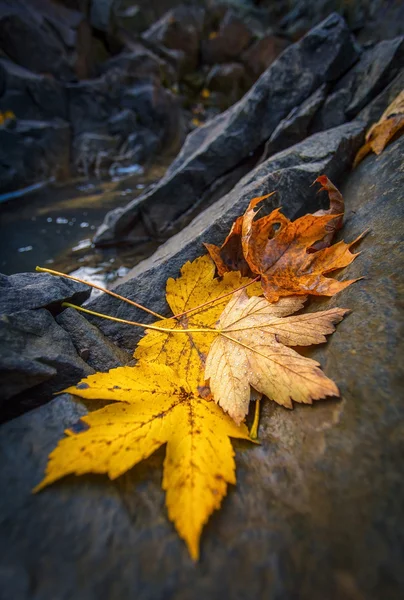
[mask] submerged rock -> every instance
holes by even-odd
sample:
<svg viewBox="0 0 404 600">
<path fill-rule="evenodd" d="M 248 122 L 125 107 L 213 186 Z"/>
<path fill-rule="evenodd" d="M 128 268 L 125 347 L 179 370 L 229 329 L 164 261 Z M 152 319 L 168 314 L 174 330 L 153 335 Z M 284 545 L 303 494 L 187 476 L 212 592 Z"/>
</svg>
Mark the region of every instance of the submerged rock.
<svg viewBox="0 0 404 600">
<path fill-rule="evenodd" d="M 163 239 L 168 237 L 167 233 L 184 226 L 194 205 L 200 201 L 202 195 L 208 196 L 209 189 L 219 178 L 233 170 L 245 160 L 261 149 L 278 124 L 295 106 L 300 104 L 323 83 L 337 80 L 358 58 L 358 53 L 353 39 L 343 20 L 336 15 L 332 15 L 299 42 L 287 48 L 239 102 L 188 136 L 180 153 L 168 170 L 165 176 L 153 190 L 125 207 L 109 213 L 104 223 L 98 231 L 94 241 L 98 244 L 130 241 L 133 229 L 139 221 L 148 223 L 148 233 Z"/>
<path fill-rule="evenodd" d="M 401 239 L 403 174 L 401 165 L 404 142 L 404 137 L 391 144 L 381 156 L 369 156 L 345 179 L 344 192 L 347 209 L 343 237 L 350 241 L 367 229 L 371 231 L 360 244 L 361 256 L 343 273 L 344 278 L 367 276 L 332 299 L 321 303 L 321 308 L 337 305 L 352 309 L 325 347 L 310 353 L 341 389 L 341 399 L 319 402 L 312 406 L 296 406 L 292 412 L 265 400 L 262 411 L 259 446 L 233 442 L 236 449 L 237 483 L 203 531 L 200 564 L 193 564 L 183 543 L 167 518 L 161 484 L 162 450 L 113 482 L 102 476 L 69 477 L 34 496 L 30 490 L 41 480 L 48 457 L 67 427 L 74 425 L 86 410 L 66 395 L 5 425 L 0 430 L 1 456 L 1 539 L 4 546 L 1 585 L 5 597 L 23 600 L 67 600 L 79 594 L 81 600 L 92 600 L 100 594 L 106 599 L 141 597 L 147 600 L 170 597 L 185 600 L 236 598 L 298 598 L 315 600 L 355 598 L 400 600 L 402 596 L 404 555 L 401 534 L 404 500 L 402 471 L 404 406 L 398 369 L 399 331 L 404 323 L 399 303 L 403 259 Z M 283 195 L 293 194 L 295 210 L 311 210 L 315 193 L 302 204 L 299 198 L 306 190 L 306 183 L 325 169 L 330 178 L 343 173 L 338 166 L 342 151 L 328 164 L 326 139 L 359 126 L 352 124 L 311 138 L 311 146 L 302 144 L 278 156 L 278 168 L 271 175 L 244 181 L 246 199 L 235 210 L 244 208 L 253 190 L 264 194 L 276 179 Z M 139 299 L 146 298 L 150 308 L 160 311 L 163 289 L 156 274 L 177 275 L 181 262 L 194 256 L 189 249 L 175 257 L 166 246 L 167 263 L 161 251 L 155 266 L 132 281 Z M 224 238 L 231 215 L 208 241 L 217 242 Z M 354 150 L 341 134 L 340 145 Z"/>
</svg>

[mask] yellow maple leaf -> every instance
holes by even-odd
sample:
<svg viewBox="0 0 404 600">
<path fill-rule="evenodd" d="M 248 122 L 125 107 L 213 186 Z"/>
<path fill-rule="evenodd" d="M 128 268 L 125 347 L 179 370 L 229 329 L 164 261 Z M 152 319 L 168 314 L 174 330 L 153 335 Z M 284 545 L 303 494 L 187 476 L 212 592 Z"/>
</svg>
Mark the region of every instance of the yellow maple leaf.
<svg viewBox="0 0 404 600">
<path fill-rule="evenodd" d="M 174 522 L 179 534 L 185 541 L 194 560 L 199 558 L 199 541 L 202 529 L 212 512 L 219 508 L 229 483 L 236 484 L 234 453 L 229 437 L 249 439 L 248 430 L 244 425 L 239 428 L 212 400 L 200 398 L 194 391 L 195 383 L 179 378 L 175 371 L 166 365 L 141 363 L 134 367 L 119 367 L 108 372 L 92 375 L 65 391 L 87 399 L 114 400 L 114 403 L 81 418 L 90 428 L 82 433 L 69 433 L 50 454 L 45 477 L 34 491 L 38 491 L 68 474 L 103 473 L 114 479 L 148 457 L 163 444 L 167 444 L 162 488 L 166 490 L 166 500 L 169 518 Z"/>
<path fill-rule="evenodd" d="M 211 344 L 216 334 L 208 331 L 195 332 L 180 335 L 163 333 L 149 330 L 145 336 L 139 342 L 134 355 L 138 360 L 163 363 L 175 369 L 180 376 L 191 382 L 196 382 L 196 386 L 204 386 L 204 380 L 203 371 L 205 360 Z M 215 278 L 215 265 L 208 255 L 198 258 L 191 263 L 187 262 L 181 269 L 181 276 L 177 279 L 170 278 L 167 282 L 166 293 L 167 302 L 175 315 L 188 311 L 228 293 L 248 283 L 250 279 L 241 277 L 240 272 L 228 272 L 221 279 Z M 171 318 L 155 322 L 154 325 L 175 330 L 182 329 L 194 329 L 213 328 L 230 298 L 226 297 L 195 312 L 191 312 L 178 319 Z M 259 284 L 252 284 L 247 288 L 249 294 L 262 293 Z"/>
<path fill-rule="evenodd" d="M 277 303 L 271 304 L 264 298 L 253 297 L 249 299 L 244 289 L 234 294 L 222 314 L 217 325 L 220 333 L 212 343 L 206 362 L 205 375 L 215 400 L 238 424 L 242 422 L 248 411 L 251 387 L 287 408 L 292 408 L 292 399 L 297 402 L 311 404 L 313 400 L 340 395 L 337 386 L 319 368 L 318 362 L 300 355 L 288 346 L 304 346 L 326 342 L 325 335 L 333 333 L 335 329 L 333 324 L 340 322 L 347 311 L 339 308 L 293 316 L 289 316 L 302 308 L 306 298 L 292 296 L 280 299 Z"/>
<path fill-rule="evenodd" d="M 38 491 L 66 474 L 105 473 L 114 479 L 151 454 L 163 444 L 168 443 L 164 469 L 163 488 L 168 491 L 166 499 L 169 516 L 186 542 L 193 558 L 198 559 L 200 532 L 213 510 L 217 509 L 226 493 L 227 483 L 236 483 L 234 455 L 228 436 L 250 440 L 246 426 L 238 427 L 213 401 L 211 397 L 201 398 L 207 392 L 203 373 L 205 358 L 216 333 L 211 331 L 228 301 L 227 297 L 176 319 L 157 320 L 156 326 L 173 330 L 173 334 L 150 329 L 139 343 L 134 356 L 140 361 L 136 367 L 125 367 L 90 376 L 66 391 L 87 399 L 115 400 L 117 402 L 82 418 L 90 426 L 90 430 L 77 434 L 70 433 L 50 455 L 45 478 L 34 490 Z M 229 293 L 250 281 L 236 272 L 228 273 L 221 279 L 214 278 L 215 266 L 207 255 L 183 265 L 180 278 L 167 280 L 167 302 L 175 315 L 186 312 Z M 259 285 L 251 284 L 249 293 L 260 292 Z M 186 334 L 182 329 L 201 329 Z"/>
</svg>

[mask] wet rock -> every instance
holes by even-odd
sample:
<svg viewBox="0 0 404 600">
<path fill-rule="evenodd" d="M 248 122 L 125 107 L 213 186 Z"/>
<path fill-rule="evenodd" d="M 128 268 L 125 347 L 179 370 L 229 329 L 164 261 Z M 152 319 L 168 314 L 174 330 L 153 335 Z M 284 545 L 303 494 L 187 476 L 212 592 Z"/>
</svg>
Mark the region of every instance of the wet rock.
<svg viewBox="0 0 404 600">
<path fill-rule="evenodd" d="M 57 322 L 69 335 L 75 347 L 78 354 L 90 367 L 96 371 L 107 371 L 113 368 L 127 364 L 132 358 L 130 354 L 119 348 L 103 335 L 99 329 L 93 325 L 79 313 L 73 309 L 67 308 L 55 318 Z"/>
<path fill-rule="evenodd" d="M 18 273 L 13 275 L 7 276 L 0 273 L 0 315 L 11 315 L 16 312 L 41 308 L 47 308 L 51 313 L 56 314 L 62 310 L 61 306 L 62 302 L 70 302 L 74 304 L 79 305 L 89 298 L 91 290 L 84 284 L 58 277 L 45 273 Z"/>
<path fill-rule="evenodd" d="M 262 147 L 279 123 L 294 108 L 310 96 L 321 84 L 338 79 L 357 59 L 357 51 L 353 40 L 344 22 L 336 15 L 332 15 L 298 43 L 289 47 L 261 77 L 246 95 L 235 105 L 189 135 L 180 153 L 158 185 L 153 190 L 126 207 L 110 213 L 97 233 L 94 241 L 99 244 L 131 240 L 131 230 L 139 219 L 139 210 L 144 215 L 152 230 L 162 239 L 167 236 L 167 230 L 184 226 L 190 210 L 203 194 L 208 198 L 208 190 L 216 180 L 232 170 Z"/>
<path fill-rule="evenodd" d="M 131 109 L 125 109 L 112 116 L 108 121 L 108 127 L 110 135 L 118 135 L 122 138 L 126 137 L 137 128 L 137 121 L 136 114 Z"/>
<path fill-rule="evenodd" d="M 361 122 L 353 122 L 332 130 L 311 136 L 299 144 L 273 156 L 244 176 L 238 184 L 219 200 L 203 212 L 179 233 L 171 238 L 150 257 L 135 267 L 126 277 L 128 281 L 116 287 L 118 293 L 149 307 L 161 314 L 166 314 L 167 308 L 164 295 L 165 283 L 168 277 L 177 277 L 181 266 L 186 262 L 204 253 L 202 242 L 222 244 L 234 220 L 243 213 L 252 198 L 277 190 L 277 196 L 267 202 L 268 209 L 281 205 L 286 214 L 291 218 L 297 215 L 318 209 L 319 197 L 311 185 L 318 175 L 325 173 L 337 185 L 351 165 L 354 155 L 362 143 L 365 124 Z M 103 296 L 89 303 L 93 310 L 129 320 L 145 320 L 148 316 L 109 296 Z M 87 317 L 118 344 L 130 350 L 134 348 L 140 334 L 133 327 L 89 317 Z"/>
<path fill-rule="evenodd" d="M 0 79 L 2 83 L 0 91 L 0 111 L 12 110 L 17 118 L 35 120 L 46 120 L 55 118 L 68 119 L 66 94 L 63 86 L 52 77 L 45 75 L 39 75 L 17 65 L 8 59 L 0 58 Z"/>
<path fill-rule="evenodd" d="M 93 371 L 78 355 L 68 334 L 54 320 L 51 314 L 45 309 L 25 310 L 0 317 L 0 369 L 2 384 L 0 392 L 1 406 L 1 420 L 20 414 L 29 408 L 50 400 L 53 394 L 76 382 Z M 34 388 L 28 396 L 23 393 Z"/>
<path fill-rule="evenodd" d="M 46 122 L 17 120 L 11 122 L 6 126 L 0 128 L 0 190 L 6 192 L 46 179 L 53 178 L 60 180 L 66 179 L 70 172 L 70 126 L 62 120 L 55 120 Z"/>
<path fill-rule="evenodd" d="M 404 36 L 390 40 L 383 41 L 364 51 L 358 63 L 336 84 L 326 100 L 322 109 L 314 121 L 312 130 L 317 131 L 336 126 L 355 117 L 366 105 L 390 83 L 403 67 L 404 61 Z"/>
<path fill-rule="evenodd" d="M 221 23 L 217 35 L 211 35 L 208 39 L 203 41 L 201 46 L 202 62 L 208 64 L 223 63 L 230 62 L 238 58 L 251 42 L 253 38 L 252 32 L 244 22 L 231 11 L 228 11 Z"/>
<path fill-rule="evenodd" d="M 157 135 L 148 129 L 144 128 L 138 127 L 136 131 L 129 135 L 121 147 L 121 155 L 128 164 L 143 164 L 157 155 L 162 146 L 161 141 Z"/>
<path fill-rule="evenodd" d="M 141 80 L 134 78 L 136 82 L 129 83 L 124 74 L 118 70 L 110 70 L 100 78 L 69 86 L 69 98 L 70 114 L 75 138 L 74 143 L 75 158 L 81 154 L 75 149 L 82 146 L 83 133 L 85 138 L 104 140 L 108 147 L 113 146 L 113 152 L 115 147 L 110 135 L 111 119 L 115 119 L 118 112 L 130 110 L 134 115 L 138 126 L 149 130 L 158 137 L 162 151 L 175 151 L 182 142 L 184 128 L 182 114 L 178 100 L 175 96 L 161 85 L 158 80 Z M 127 135 L 132 134 L 134 130 L 128 130 Z"/>
<path fill-rule="evenodd" d="M 126 89 L 123 94 L 122 102 L 122 106 L 130 109 L 136 114 L 139 124 L 148 129 L 157 135 L 161 141 L 163 147 L 168 148 L 172 151 L 178 150 L 183 140 L 184 132 L 184 127 L 182 113 L 178 99 L 170 92 L 157 83 L 151 83 L 146 81 Z"/>
<path fill-rule="evenodd" d="M 120 153 L 119 148 L 121 141 L 118 135 L 113 136 L 96 133 L 83 133 L 75 138 L 73 146 L 73 160 L 76 171 L 89 177 L 93 173 L 100 176 L 102 172 L 107 171 L 113 162 L 119 160 Z"/>
<path fill-rule="evenodd" d="M 268 35 L 256 41 L 242 54 L 241 59 L 245 65 L 248 73 L 255 79 L 261 75 L 276 59 L 286 48 L 290 43 L 287 39 L 272 35 Z"/>
<path fill-rule="evenodd" d="M 114 76 L 105 75 L 96 79 L 83 81 L 76 84 L 69 85 L 67 88 L 69 107 L 69 113 L 74 135 L 78 136 L 84 133 L 92 133 L 107 134 L 108 128 L 108 122 L 114 107 L 119 107 L 119 100 L 121 92 L 121 79 L 118 75 Z"/>
<path fill-rule="evenodd" d="M 204 19 L 204 8 L 195 6 L 180 5 L 165 15 L 143 34 L 142 38 L 156 45 L 162 45 L 169 49 L 182 51 L 185 56 L 185 61 L 184 70 L 191 71 L 197 66 L 199 54 L 200 37 L 203 29 Z"/>
<path fill-rule="evenodd" d="M 208 74 L 206 80 L 206 86 L 210 91 L 215 92 L 219 95 L 219 107 L 227 108 L 239 100 L 247 88 L 247 74 L 242 64 L 238 63 L 224 63 L 226 64 L 215 65 Z"/>
<path fill-rule="evenodd" d="M 295 407 L 292 412 L 266 401 L 262 410 L 259 447 L 233 442 L 236 448 L 237 483 L 204 530 L 200 563 L 195 567 L 166 516 L 161 480 L 163 450 L 113 482 L 102 476 L 69 477 L 37 495 L 31 495 L 31 488 L 41 480 L 48 455 L 62 436 L 65 428 L 75 424 L 86 410 L 65 396 L 1 427 L 1 502 L 3 552 L 2 589 L 7 598 L 13 598 L 18 588 L 19 600 L 70 600 L 80 589 L 80 600 L 92 600 L 101 590 L 106 599 L 129 597 L 198 599 L 247 598 L 297 598 L 317 600 L 355 598 L 399 600 L 402 596 L 403 547 L 401 541 L 404 499 L 402 471 L 404 409 L 397 360 L 402 312 L 398 303 L 402 282 L 401 207 L 402 174 L 401 165 L 404 137 L 390 145 L 381 156 L 369 156 L 348 178 L 345 193 L 348 210 L 342 237 L 351 240 L 368 228 L 371 232 L 360 244 L 361 255 L 346 271 L 344 277 L 368 276 L 321 306 L 337 305 L 352 309 L 325 347 L 312 354 L 340 387 L 342 399 Z M 294 187 L 306 165 L 295 168 Z M 149 305 L 159 311 L 155 296 L 149 298 Z M 282 186 L 287 189 L 286 170 Z"/>
<path fill-rule="evenodd" d="M 166 61 L 150 50 L 139 44 L 131 44 L 131 52 L 123 52 L 111 58 L 102 65 L 102 72 L 106 72 L 112 69 L 117 69 L 124 73 L 126 81 L 135 81 L 138 79 L 155 78 L 165 84 L 169 85 L 173 85 L 177 79 L 175 69 Z"/>
<path fill-rule="evenodd" d="M 265 145 L 262 160 L 299 142 L 307 136 L 313 119 L 323 104 L 326 97 L 327 89 L 327 84 L 324 84 L 299 106 L 295 107 L 286 118 L 280 122 Z"/>
<path fill-rule="evenodd" d="M 70 81 L 77 77 L 82 78 L 88 76 L 92 66 L 89 60 L 91 45 L 91 34 L 90 29 L 82 13 L 70 10 L 58 4 L 45 0 L 41 1 L 37 0 L 27 3 L 22 0 L 13 0 L 13 2 L 3 2 L 0 14 L 0 32 L 1 48 L 9 58 L 18 64 L 34 72 L 51 74 L 58 79 Z"/>
</svg>

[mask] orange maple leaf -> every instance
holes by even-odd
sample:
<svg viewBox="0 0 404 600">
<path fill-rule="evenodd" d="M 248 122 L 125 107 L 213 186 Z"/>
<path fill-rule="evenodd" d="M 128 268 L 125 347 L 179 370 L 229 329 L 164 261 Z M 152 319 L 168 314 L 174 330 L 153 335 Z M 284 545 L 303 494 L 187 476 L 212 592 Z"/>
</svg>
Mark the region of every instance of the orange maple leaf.
<svg viewBox="0 0 404 600">
<path fill-rule="evenodd" d="M 349 265 L 358 254 L 354 254 L 349 250 L 362 236 L 348 244 L 342 241 L 330 246 L 336 231 L 342 227 L 344 208 L 343 198 L 339 191 L 326 176 L 322 175 L 315 180 L 322 185 L 321 190 L 327 190 L 330 200 L 330 208 L 313 214 L 308 214 L 292 222 L 276 208 L 270 215 L 255 220 L 257 204 L 269 196 L 264 196 L 252 199 L 244 215 L 236 220 L 222 247 L 204 244 L 217 267 L 219 275 L 231 270 L 239 270 L 247 276 L 259 275 L 265 297 L 271 302 L 275 302 L 281 297 L 293 295 L 304 295 L 331 296 L 358 280 L 338 281 L 325 275 Z"/>
<path fill-rule="evenodd" d="M 404 91 L 402 91 L 388 107 L 378 122 L 373 125 L 366 134 L 366 142 L 359 150 L 355 158 L 353 167 L 356 167 L 371 151 L 379 155 L 393 138 L 399 133 L 404 130 Z"/>
</svg>

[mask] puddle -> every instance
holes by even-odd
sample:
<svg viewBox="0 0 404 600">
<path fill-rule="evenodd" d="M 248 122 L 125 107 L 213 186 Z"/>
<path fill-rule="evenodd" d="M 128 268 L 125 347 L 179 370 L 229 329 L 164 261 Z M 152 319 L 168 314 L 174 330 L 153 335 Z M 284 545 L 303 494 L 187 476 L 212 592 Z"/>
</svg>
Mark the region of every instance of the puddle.
<svg viewBox="0 0 404 600">
<path fill-rule="evenodd" d="M 63 186 L 51 183 L 22 197 L 14 197 L 0 205 L 0 272 L 8 275 L 19 272 L 34 271 L 37 265 L 75 274 L 82 278 L 104 286 L 110 284 L 151 253 L 154 248 L 143 247 L 141 251 L 134 248 L 115 248 L 99 249 L 92 246 L 92 237 L 108 211 L 124 205 L 144 192 L 147 187 L 152 185 L 162 177 L 169 163 L 155 165 L 144 173 L 137 169 L 118 180 L 101 182 L 97 180 L 86 181 L 78 180 Z"/>
</svg>

